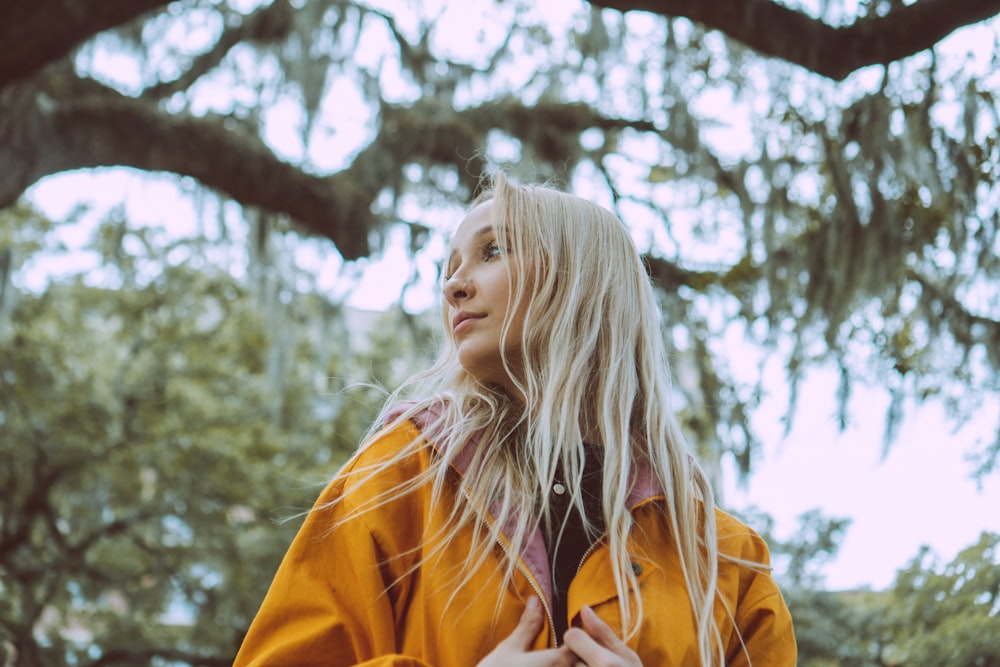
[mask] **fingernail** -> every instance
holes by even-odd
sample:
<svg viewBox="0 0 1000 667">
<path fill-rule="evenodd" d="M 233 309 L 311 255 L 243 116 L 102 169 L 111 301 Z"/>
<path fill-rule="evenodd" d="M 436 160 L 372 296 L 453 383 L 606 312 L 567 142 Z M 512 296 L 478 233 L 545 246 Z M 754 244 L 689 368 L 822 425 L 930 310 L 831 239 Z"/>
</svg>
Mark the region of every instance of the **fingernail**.
<svg viewBox="0 0 1000 667">
<path fill-rule="evenodd" d="M 528 599 L 527 604 L 528 609 L 534 610 L 540 608 L 540 602 L 536 596 L 533 596 Z"/>
</svg>

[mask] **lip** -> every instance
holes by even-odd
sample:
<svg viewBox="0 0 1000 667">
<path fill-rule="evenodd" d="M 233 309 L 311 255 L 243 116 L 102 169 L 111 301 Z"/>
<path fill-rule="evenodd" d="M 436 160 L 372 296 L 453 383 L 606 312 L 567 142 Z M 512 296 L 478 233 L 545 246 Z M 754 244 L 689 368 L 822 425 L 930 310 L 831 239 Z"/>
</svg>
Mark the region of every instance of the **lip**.
<svg viewBox="0 0 1000 667">
<path fill-rule="evenodd" d="M 452 321 L 453 331 L 456 333 L 471 325 L 465 325 L 466 322 L 470 322 L 478 319 L 482 319 L 486 315 L 482 314 L 472 313 L 464 311 L 460 311 L 454 316 Z"/>
</svg>

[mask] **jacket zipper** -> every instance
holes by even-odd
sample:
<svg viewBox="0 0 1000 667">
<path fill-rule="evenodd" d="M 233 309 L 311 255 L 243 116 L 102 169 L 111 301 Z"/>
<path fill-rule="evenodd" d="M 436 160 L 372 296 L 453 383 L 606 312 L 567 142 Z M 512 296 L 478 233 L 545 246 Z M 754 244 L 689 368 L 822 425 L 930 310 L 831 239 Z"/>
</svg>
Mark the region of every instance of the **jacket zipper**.
<svg viewBox="0 0 1000 667">
<path fill-rule="evenodd" d="M 584 554 L 579 563 L 574 576 L 579 574 L 585 561 L 592 553 L 598 546 L 603 539 L 603 536 L 590 545 Z"/>
<path fill-rule="evenodd" d="M 531 573 L 524 567 L 519 557 L 514 559 L 517 568 L 527 579 L 530 585 L 536 594 L 543 608 L 549 624 L 549 639 L 554 647 L 558 648 L 559 644 L 555 634 L 555 629 L 554 620 L 547 601 Z M 511 552 L 505 543 L 498 539 L 497 542 L 508 558 L 512 558 Z"/>
<path fill-rule="evenodd" d="M 555 635 L 555 629 L 554 620 L 548 602 L 536 581 L 534 577 L 524 565 L 520 557 L 514 557 L 510 550 L 504 542 L 498 538 L 496 541 L 507 557 L 513 559 L 517 569 L 524 575 L 532 589 L 535 593 L 541 604 L 549 624 L 549 640 L 556 649 L 560 646 Z M 462 485 L 461 491 L 468 501 L 475 506 L 472 497 Z M 492 524 L 494 522 L 487 516 L 487 521 Z"/>
</svg>

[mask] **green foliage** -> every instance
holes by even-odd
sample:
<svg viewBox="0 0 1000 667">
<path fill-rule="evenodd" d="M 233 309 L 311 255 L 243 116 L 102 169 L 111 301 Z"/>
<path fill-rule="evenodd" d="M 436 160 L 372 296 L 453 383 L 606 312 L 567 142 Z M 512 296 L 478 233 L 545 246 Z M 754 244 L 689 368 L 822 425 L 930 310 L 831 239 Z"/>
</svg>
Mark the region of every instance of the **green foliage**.
<svg viewBox="0 0 1000 667">
<path fill-rule="evenodd" d="M 882 594 L 869 591 L 840 592 L 823 590 L 797 590 L 788 592 L 787 599 L 794 621 L 799 653 L 799 665 L 803 667 L 877 667 L 884 664 L 880 661 L 880 648 L 887 635 L 882 616 Z"/>
<path fill-rule="evenodd" d="M 832 591 L 822 588 L 821 566 L 834 556 L 849 522 L 821 516 L 817 511 L 802 514 L 798 531 L 788 539 L 778 539 L 773 533 L 773 522 L 768 515 L 754 511 L 743 517 L 768 540 L 777 577 L 781 584 L 794 621 L 801 667 L 996 667 L 1000 661 L 1000 535 L 984 533 L 977 543 L 966 548 L 951 562 L 941 567 L 926 547 L 907 567 L 900 571 L 892 587 L 886 591 Z"/>
<path fill-rule="evenodd" d="M 890 661 L 909 667 L 934 667 L 942 664 L 951 667 L 995 667 L 1000 664 L 1000 535 L 985 532 L 977 543 L 966 548 L 952 561 L 942 567 L 928 550 L 924 550 L 899 574 L 887 603 L 888 624 L 895 641 L 885 652 Z"/>
<path fill-rule="evenodd" d="M 873 638 L 879 637 L 879 611 L 874 603 L 879 594 L 863 591 L 845 593 L 824 590 L 821 572 L 823 567 L 835 557 L 850 522 L 846 519 L 824 517 L 815 509 L 798 516 L 799 526 L 794 534 L 784 539 L 774 535 L 774 520 L 765 513 L 750 509 L 741 516 L 764 537 L 770 548 L 775 575 L 781 585 L 793 618 L 799 654 L 799 664 L 803 667 L 875 667 Z"/>
<path fill-rule="evenodd" d="M 330 378 L 373 379 L 372 373 L 405 356 L 407 344 L 352 353 L 330 329 L 340 312 L 316 296 L 297 294 L 278 310 L 283 326 L 277 331 L 265 314 L 274 312 L 244 283 L 190 259 L 171 266 L 146 245 L 146 285 L 107 289 L 87 285 L 82 278 L 48 287 L 41 295 L 21 294 L 9 317 L 0 321 L 0 543 L 0 665 L 150 665 L 161 659 L 191 665 L 228 665 L 302 514 L 373 420 L 381 394 L 331 385 Z"/>
<path fill-rule="evenodd" d="M 905 397 L 940 399 L 959 421 L 994 410 L 1000 365 L 999 262 L 1000 143 L 996 139 L 998 22 L 982 23 L 994 62 L 932 50 L 837 84 L 751 53 L 746 47 L 687 19 L 599 9 L 588 3 L 559 10 L 567 24 L 535 11 L 552 3 L 483 3 L 473 40 L 450 39 L 467 26 L 462 3 L 374 7 L 338 0 L 249 3 L 188 0 L 93 37 L 66 59 L 5 89 L 0 104 L 5 203 L 39 179 L 77 164 L 172 169 L 207 186 L 178 188 L 206 210 L 238 206 L 250 234 L 249 278 L 238 280 L 183 243 L 165 247 L 152 231 L 130 228 L 123 212 L 99 230 L 94 245 L 112 290 L 83 277 L 31 296 L 16 293 L 13 275 L 33 254 L 50 249 L 52 224 L 21 205 L 0 211 L 0 585 L 0 665 L 189 663 L 226 664 L 296 523 L 274 524 L 303 510 L 372 419 L 381 383 L 390 387 L 422 349 L 425 333 L 397 312 L 379 327 L 370 354 L 353 347 L 342 311 L 275 269 L 274 222 L 329 239 L 346 258 L 366 254 L 405 225 L 414 255 L 476 188 L 481 174 L 503 164 L 518 177 L 559 181 L 612 206 L 635 230 L 661 298 L 678 365 L 687 426 L 710 465 L 729 454 L 747 475 L 757 447 L 749 416 L 769 387 L 727 368 L 734 333 L 782 359 L 790 386 L 789 425 L 804 372 L 818 363 L 838 366 L 841 426 L 857 380 L 890 389 L 885 443 L 894 439 Z M 801 536 L 771 542 L 797 620 L 804 665 L 991 663 L 984 646 L 997 616 L 976 600 L 996 599 L 979 575 L 961 583 L 922 559 L 892 594 L 901 608 L 924 609 L 919 619 L 888 608 L 885 594 L 821 592 L 819 568 L 833 553 L 846 524 L 807 514 Z M 980 474 L 989 474 L 1000 459 L 1000 437 L 975 452 Z M 823 3 L 829 19 L 851 23 L 850 4 Z M 939 617 L 950 595 L 949 580 L 968 604 Z M 284 134 L 273 130 L 291 106 L 301 113 Z M 947 636 L 960 637 L 966 653 L 944 651 Z M 877 14 L 880 2 L 862 1 L 857 16 Z M 283 214 L 265 220 L 249 202 Z"/>
<path fill-rule="evenodd" d="M 7 206 L 40 179 L 76 166 L 122 166 L 175 173 L 183 196 L 206 209 L 236 205 L 249 228 L 259 205 L 298 232 L 326 239 L 346 262 L 370 257 L 405 232 L 413 255 L 439 262 L 441 220 L 455 220 L 487 174 L 502 166 L 517 178 L 558 182 L 610 207 L 633 229 L 662 300 L 672 342 L 697 372 L 682 388 L 693 432 L 707 458 L 731 457 L 747 475 L 758 444 L 748 416 L 770 389 L 763 373 L 748 378 L 740 366 L 764 366 L 775 356 L 788 372 L 788 424 L 792 424 L 802 379 L 816 366 L 840 371 L 839 424 L 848 426 L 847 405 L 859 380 L 890 391 L 884 443 L 892 444 L 909 401 L 940 400 L 954 420 L 996 419 L 1000 366 L 1000 215 L 1000 142 L 996 140 L 1000 20 L 972 1 L 954 9 L 948 26 L 969 26 L 947 37 L 911 30 L 945 5 L 930 0 L 884 15 L 891 2 L 825 2 L 818 17 L 801 2 L 730 0 L 704 16 L 696 3 L 648 12 L 628 10 L 629 2 L 479 3 L 379 3 L 321 0 L 151 2 L 159 11 L 122 15 L 120 26 L 77 42 L 100 27 L 59 9 L 67 0 L 39 0 L 37 16 L 61 16 L 82 31 L 64 49 L 74 54 L 4 87 L 0 107 L 0 160 L 11 166 L 0 185 L 0 206 Z M 833 23 L 862 34 L 892 62 L 836 82 L 780 60 L 817 64 L 832 56 L 825 35 Z M 43 20 L 10 33 L 7 52 L 24 56 L 53 39 Z M 1000 458 L 1000 437 L 976 445 L 974 466 L 985 476 Z M 786 29 L 775 39 L 774 21 L 762 17 L 784 4 L 810 30 Z M 117 231 L 109 227 L 107 260 L 118 263 L 129 280 L 142 271 L 117 257 Z M 732 340 L 748 341 L 756 359 L 733 349 Z M 827 65 L 838 67 L 856 50 L 840 50 Z M 746 45 L 766 45 L 769 58 L 757 57 Z"/>
<path fill-rule="evenodd" d="M 787 589 L 794 591 L 814 590 L 822 586 L 821 568 L 835 557 L 841 542 L 850 524 L 850 519 L 824 517 L 817 509 L 807 511 L 798 517 L 799 527 L 795 534 L 784 540 L 775 535 L 773 519 L 762 511 L 752 508 L 740 513 L 741 517 L 759 533 L 769 545 L 775 570 L 780 573 L 781 584 Z"/>
<path fill-rule="evenodd" d="M 396 310 L 352 328 L 341 309 L 316 295 L 274 288 L 276 267 L 241 280 L 205 264 L 191 244 L 183 261 L 164 261 L 185 242 L 166 244 L 118 219 L 99 228 L 95 240 L 109 272 L 121 282 L 115 289 L 94 286 L 82 275 L 34 295 L 21 292 L 0 318 L 0 445 L 6 466 L 0 469 L 0 663 L 13 666 L 78 665 L 228 665 L 302 514 L 371 422 L 385 391 L 427 356 L 428 331 L 423 321 Z M 799 531 L 787 538 L 775 536 L 771 517 L 751 511 L 745 518 L 771 543 L 773 560 L 795 620 L 801 665 L 808 667 L 883 667 L 887 665 L 981 667 L 996 665 L 1000 580 L 997 552 L 1000 536 L 987 535 L 943 568 L 923 551 L 886 592 L 822 590 L 822 566 L 834 556 L 849 522 L 812 512 L 801 515 Z M 25 260 L 47 248 L 49 224 L 31 210 L 14 211 L 19 235 L 4 236 L 1 245 Z M 366 347 L 356 336 L 369 331 Z"/>
</svg>

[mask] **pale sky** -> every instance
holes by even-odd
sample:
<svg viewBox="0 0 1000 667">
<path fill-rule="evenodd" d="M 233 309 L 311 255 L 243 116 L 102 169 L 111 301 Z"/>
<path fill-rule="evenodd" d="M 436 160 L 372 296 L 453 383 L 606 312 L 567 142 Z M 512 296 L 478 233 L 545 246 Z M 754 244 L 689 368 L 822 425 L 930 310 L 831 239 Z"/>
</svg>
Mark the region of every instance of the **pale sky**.
<svg viewBox="0 0 1000 667">
<path fill-rule="evenodd" d="M 981 491 L 971 477 L 973 466 L 966 458 L 978 440 L 987 445 L 995 436 L 1000 405 L 986 406 L 981 417 L 955 433 L 939 401 L 931 401 L 919 407 L 910 401 L 897 439 L 883 460 L 882 439 L 889 393 L 879 388 L 856 386 L 850 405 L 851 426 L 841 434 L 835 419 L 836 374 L 831 371 L 811 371 L 802 387 L 794 426 L 786 439 L 781 437 L 780 419 L 785 409 L 784 385 L 779 381 L 769 384 L 776 390 L 752 416 L 765 451 L 745 489 L 738 488 L 730 474 L 724 498 L 734 507 L 757 505 L 777 519 L 777 534 L 786 538 L 797 526 L 796 516 L 817 507 L 827 516 L 852 518 L 838 557 L 824 570 L 827 586 L 834 589 L 868 586 L 878 589 L 890 586 L 897 571 L 916 557 L 921 545 L 929 545 L 944 563 L 950 561 L 963 548 L 976 542 L 982 531 L 1000 532 L 1000 472 L 983 478 Z"/>
</svg>

